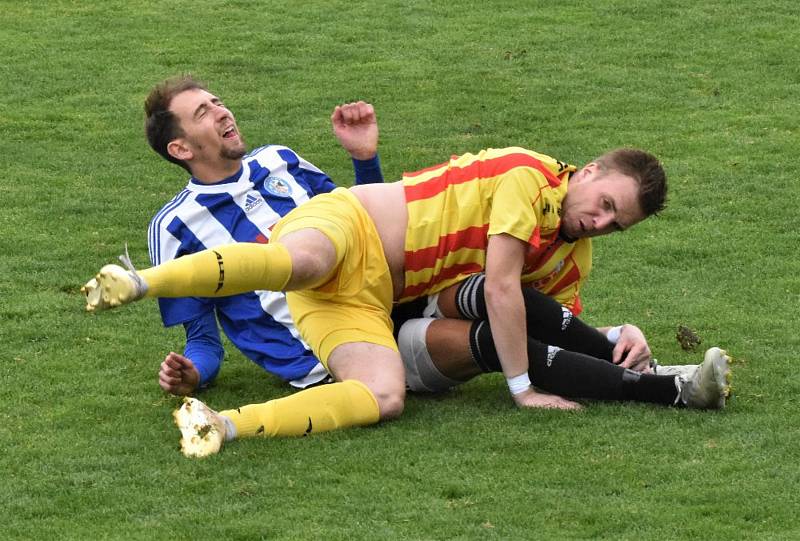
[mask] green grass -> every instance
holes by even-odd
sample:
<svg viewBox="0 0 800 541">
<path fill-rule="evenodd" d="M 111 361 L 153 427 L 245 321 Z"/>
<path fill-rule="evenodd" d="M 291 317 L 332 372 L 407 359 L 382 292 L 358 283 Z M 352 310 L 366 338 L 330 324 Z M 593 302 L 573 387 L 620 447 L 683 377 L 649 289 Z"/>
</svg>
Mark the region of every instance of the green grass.
<svg viewBox="0 0 800 541">
<path fill-rule="evenodd" d="M 4 539 L 732 539 L 791 539 L 799 537 L 798 364 L 800 353 L 795 311 L 800 298 L 798 186 L 800 9 L 792 1 L 723 1 L 469 2 L 169 2 L 2 1 L 0 97 L 0 330 L 0 517 Z M 366 99 L 376 104 L 381 128 L 381 156 L 387 179 L 482 147 L 522 145 L 579 165 L 620 144 L 648 148 L 663 159 L 672 183 L 668 210 L 627 233 L 596 241 L 595 271 L 584 294 L 585 319 L 597 325 L 630 321 L 643 327 L 661 363 L 697 362 L 673 338 L 680 322 L 697 330 L 706 345 L 723 344 L 735 356 L 735 398 L 724 412 L 708 413 L 633 405 L 591 403 L 581 414 L 514 410 L 499 377 L 483 377 L 444 397 L 410 397 L 403 420 L 386 425 L 290 440 L 238 441 L 210 460 L 190 461 L 181 457 L 170 415 L 176 400 L 161 393 L 155 378 L 163 354 L 182 347 L 182 330 L 162 328 L 153 302 L 94 317 L 84 314 L 77 288 L 128 241 L 134 261 L 145 264 L 148 219 L 186 182 L 183 173 L 149 151 L 142 136 L 142 101 L 155 81 L 185 71 L 205 79 L 233 110 L 250 144 L 285 143 L 347 186 L 353 173 L 327 126 L 331 108 L 343 100 Z M 261 401 L 286 393 L 284 386 L 230 349 L 218 383 L 202 396 L 215 408 Z"/>
</svg>

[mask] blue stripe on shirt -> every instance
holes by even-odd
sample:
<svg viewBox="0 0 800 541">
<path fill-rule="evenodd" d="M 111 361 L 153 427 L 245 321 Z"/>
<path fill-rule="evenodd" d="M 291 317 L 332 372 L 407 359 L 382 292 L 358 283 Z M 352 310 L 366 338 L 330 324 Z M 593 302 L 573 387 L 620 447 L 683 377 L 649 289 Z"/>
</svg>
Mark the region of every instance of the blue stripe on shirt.
<svg viewBox="0 0 800 541">
<path fill-rule="evenodd" d="M 226 193 L 219 193 L 215 194 L 198 194 L 195 200 L 198 204 L 206 208 L 208 211 L 231 236 L 234 239 L 239 242 L 258 242 L 259 237 L 263 236 L 260 230 L 249 219 L 242 208 L 235 204 L 230 194 Z"/>
<path fill-rule="evenodd" d="M 180 206 L 192 193 L 190 190 L 184 189 L 169 203 L 162 208 L 151 221 L 148 232 L 150 245 L 149 252 L 152 266 L 161 264 L 161 256 L 160 252 L 161 244 L 161 223 L 166 216 L 176 208 Z"/>
<path fill-rule="evenodd" d="M 210 309 L 213 303 L 209 299 L 194 297 L 184 297 L 180 298 L 159 298 L 158 302 L 164 326 L 170 326 L 188 321 L 201 313 Z M 178 217 L 174 217 L 165 229 L 180 242 L 175 258 L 203 250 L 207 248 Z"/>
<path fill-rule="evenodd" d="M 326 193 L 332 191 L 336 186 L 330 178 L 325 174 L 300 167 L 299 157 L 289 149 L 282 149 L 277 152 L 280 157 L 286 162 L 288 171 L 306 191 L 310 197 L 315 194 Z"/>
<path fill-rule="evenodd" d="M 270 314 L 264 312 L 257 295 L 253 293 L 215 299 L 218 318 L 225 333 L 246 356 L 267 370 L 287 380 L 304 377 L 317 362 L 316 357 L 282 324 L 274 320 Z"/>
</svg>

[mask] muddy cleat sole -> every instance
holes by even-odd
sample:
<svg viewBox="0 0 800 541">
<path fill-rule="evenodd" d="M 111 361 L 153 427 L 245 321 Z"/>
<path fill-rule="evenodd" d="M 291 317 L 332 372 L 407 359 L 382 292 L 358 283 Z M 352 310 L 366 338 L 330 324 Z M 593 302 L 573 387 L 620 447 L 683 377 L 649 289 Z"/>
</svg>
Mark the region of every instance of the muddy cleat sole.
<svg viewBox="0 0 800 541">
<path fill-rule="evenodd" d="M 100 289 L 96 278 L 93 278 L 81 287 L 80 291 L 86 298 L 86 311 L 92 311 L 106 309 L 103 303 Z"/>
<path fill-rule="evenodd" d="M 731 373 L 729 365 L 730 358 L 725 351 L 717 347 L 713 347 L 706 351 L 703 362 L 690 379 L 680 378 L 681 382 L 680 399 L 687 407 L 701 409 L 721 409 L 725 407 L 726 401 L 730 394 L 731 389 L 730 385 Z"/>
<path fill-rule="evenodd" d="M 82 287 L 81 291 L 86 297 L 86 310 L 92 312 L 110 309 L 135 301 L 144 296 L 147 287 L 141 277 L 134 271 L 129 271 L 115 264 L 103 266 L 99 273 Z"/>
<path fill-rule="evenodd" d="M 174 420 L 182 435 L 180 442 L 182 453 L 188 457 L 199 458 L 208 456 L 219 452 L 225 439 L 225 424 L 216 412 L 197 399 L 185 397 L 184 402 L 179 409 L 173 412 Z"/>
</svg>

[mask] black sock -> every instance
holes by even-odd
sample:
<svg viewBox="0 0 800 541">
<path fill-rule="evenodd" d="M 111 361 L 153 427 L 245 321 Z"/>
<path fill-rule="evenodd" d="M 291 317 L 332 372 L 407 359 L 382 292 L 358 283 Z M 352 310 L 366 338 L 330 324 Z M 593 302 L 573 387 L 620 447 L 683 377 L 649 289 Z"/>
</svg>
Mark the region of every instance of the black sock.
<svg viewBox="0 0 800 541">
<path fill-rule="evenodd" d="M 502 372 L 489 326 L 488 321 L 484 320 L 476 320 L 472 322 L 469 334 L 469 346 L 474 361 L 484 373 L 497 372 Z"/>
<path fill-rule="evenodd" d="M 528 339 L 529 376 L 536 387 L 548 392 L 570 398 L 583 398 L 599 400 L 648 402 L 669 405 L 674 405 L 678 393 L 673 376 L 660 376 L 638 373 L 591 356 L 546 345 L 534 339 Z M 470 347 L 476 362 L 485 372 L 502 372 L 488 322 L 477 321 L 472 324 L 470 335 Z"/>
<path fill-rule="evenodd" d="M 528 336 L 547 344 L 551 344 L 572 351 L 582 353 L 607 361 L 612 361 L 613 346 L 601 332 L 583 322 L 569 310 L 553 299 L 531 287 L 522 287 L 523 298 L 524 298 Z M 484 294 L 485 275 L 477 274 L 469 277 L 460 284 L 456 293 L 456 305 L 462 317 L 469 319 L 489 319 Z"/>
<path fill-rule="evenodd" d="M 522 289 L 525 302 L 526 316 L 529 336 L 546 344 L 550 344 L 574 352 L 582 353 L 601 360 L 611 361 L 614 344 L 610 343 L 604 334 L 583 322 L 568 309 L 553 299 L 530 287 Z"/>
</svg>

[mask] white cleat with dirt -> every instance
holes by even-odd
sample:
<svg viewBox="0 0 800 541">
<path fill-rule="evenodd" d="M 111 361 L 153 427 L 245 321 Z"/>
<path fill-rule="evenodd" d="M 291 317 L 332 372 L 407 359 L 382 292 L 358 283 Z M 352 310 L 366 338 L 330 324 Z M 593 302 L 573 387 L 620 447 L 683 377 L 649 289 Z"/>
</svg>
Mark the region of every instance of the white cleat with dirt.
<svg viewBox="0 0 800 541">
<path fill-rule="evenodd" d="M 730 381 L 731 373 L 729 366 L 730 358 L 725 351 L 717 347 L 713 347 L 706 351 L 703 362 L 689 380 L 679 376 L 681 388 L 680 393 L 680 399 L 688 408 L 707 409 L 720 409 L 724 408 L 731 391 Z"/>
<path fill-rule="evenodd" d="M 182 452 L 185 456 L 195 458 L 205 457 L 219 452 L 225 439 L 225 423 L 215 411 L 209 408 L 202 402 L 194 398 L 185 397 L 182 406 L 173 413 L 174 420 L 182 435 L 180 442 Z"/>
</svg>

